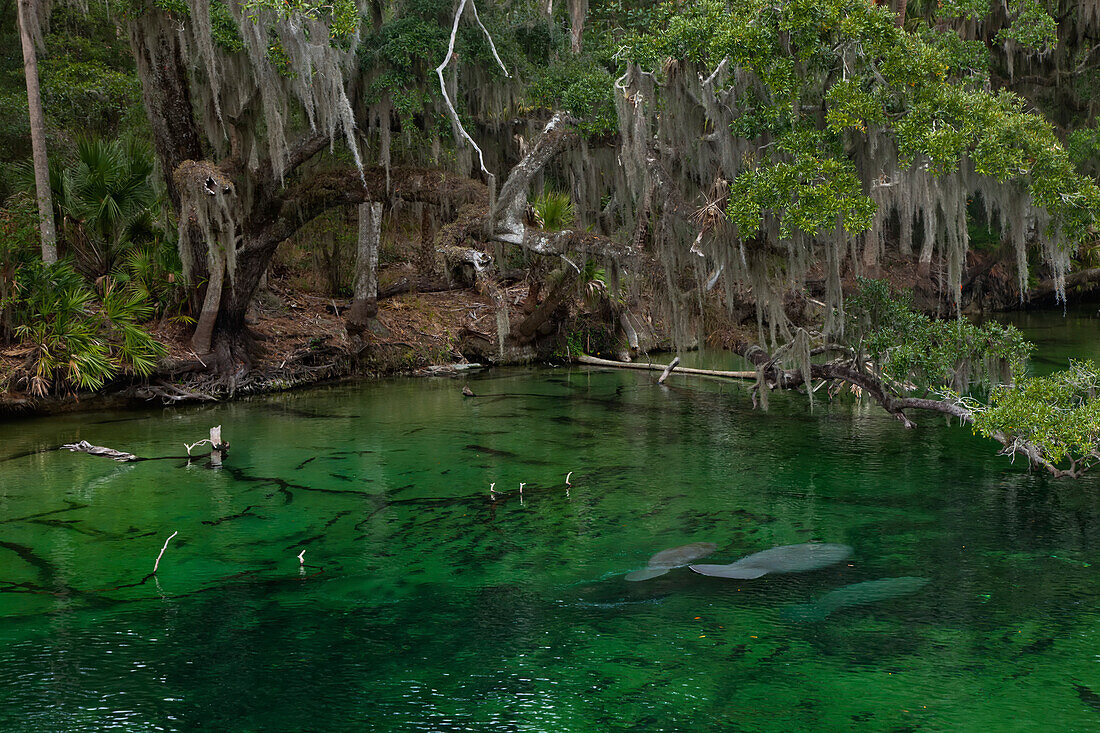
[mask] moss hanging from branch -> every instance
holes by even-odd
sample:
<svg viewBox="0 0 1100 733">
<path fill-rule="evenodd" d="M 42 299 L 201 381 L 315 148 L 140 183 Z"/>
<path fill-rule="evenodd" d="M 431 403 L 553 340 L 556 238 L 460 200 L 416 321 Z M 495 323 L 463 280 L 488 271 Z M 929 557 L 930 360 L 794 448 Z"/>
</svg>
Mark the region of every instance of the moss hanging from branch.
<svg viewBox="0 0 1100 733">
<path fill-rule="evenodd" d="M 841 309 L 839 273 L 848 259 L 858 272 L 863 262 L 877 263 L 885 244 L 886 220 L 898 215 L 904 251 L 919 250 L 922 269 L 929 269 L 937 252 L 944 266 L 947 296 L 957 302 L 968 246 L 966 209 L 967 197 L 979 193 L 1016 250 L 1021 286 L 1027 280 L 1027 248 L 1035 245 L 1058 283 L 1063 283 L 1071 252 L 1092 231 L 1100 204 L 1100 188 L 1076 172 L 1049 125 L 1012 94 L 986 92 L 984 72 L 973 67 L 971 49 L 939 38 L 919 36 L 899 29 L 885 9 L 854 1 L 729 4 L 716 0 L 663 5 L 660 28 L 632 39 L 623 54 L 629 65 L 617 82 L 623 160 L 637 200 L 646 187 L 646 157 L 656 157 L 666 165 L 679 195 L 688 200 L 719 177 L 731 181 L 728 210 L 734 231 L 709 238 L 671 227 L 673 249 L 698 249 L 723 267 L 726 280 L 752 289 L 761 323 L 768 320 L 772 337 L 783 333 L 782 293 L 800 286 L 814 263 L 826 262 L 829 307 Z M 682 266 L 672 253 L 661 251 L 666 267 Z M 925 235 L 920 243 L 911 242 L 916 223 Z"/>
</svg>

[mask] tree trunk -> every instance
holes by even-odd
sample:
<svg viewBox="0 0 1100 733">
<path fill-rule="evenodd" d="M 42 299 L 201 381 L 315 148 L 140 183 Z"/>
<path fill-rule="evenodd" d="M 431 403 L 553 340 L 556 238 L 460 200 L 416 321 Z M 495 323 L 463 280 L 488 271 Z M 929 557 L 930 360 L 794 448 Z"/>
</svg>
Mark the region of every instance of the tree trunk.
<svg viewBox="0 0 1100 733">
<path fill-rule="evenodd" d="M 423 276 L 429 277 L 436 273 L 437 263 L 434 238 L 432 234 L 431 217 L 432 213 L 429 204 L 420 204 L 420 232 L 421 242 L 417 257 L 417 270 Z"/>
<path fill-rule="evenodd" d="M 154 147 L 171 202 L 178 212 L 180 199 L 173 175 L 179 165 L 186 160 L 202 160 L 204 156 L 198 128 L 194 118 L 187 68 L 177 27 L 165 12 L 149 8 L 129 24 L 130 41 L 142 87 L 143 100 L 151 127 Z"/>
<path fill-rule="evenodd" d="M 908 0 L 897 0 L 896 7 L 897 19 L 896 23 L 899 28 L 903 27 L 906 19 Z"/>
<path fill-rule="evenodd" d="M 378 283 L 377 278 L 377 269 L 381 227 L 382 204 L 378 202 L 367 202 L 359 205 L 359 229 L 354 301 L 346 316 L 346 329 L 349 335 L 358 336 L 368 327 L 370 322 L 377 314 Z"/>
<path fill-rule="evenodd" d="M 41 100 L 36 53 L 31 23 L 37 27 L 37 10 L 32 4 L 32 0 L 17 0 L 17 20 L 19 25 L 25 71 L 33 161 L 40 225 L 42 260 L 49 264 L 57 261 L 56 235 L 46 147 L 44 113 Z"/>
<path fill-rule="evenodd" d="M 873 278 L 877 278 L 881 276 L 880 270 L 879 245 L 878 235 L 869 231 L 865 237 L 862 258 L 862 262 L 865 276 Z"/>
<path fill-rule="evenodd" d="M 194 119 L 187 68 L 177 27 L 165 13 L 149 6 L 129 24 L 129 37 L 142 90 L 143 101 L 150 124 L 154 148 L 170 202 L 178 215 L 180 211 L 180 194 L 176 184 L 174 174 L 179 165 L 187 160 L 201 160 L 204 156 L 197 125 Z M 186 231 L 190 242 L 179 242 L 179 254 L 192 284 L 189 296 L 192 311 L 199 309 L 201 292 L 193 285 L 207 278 L 207 260 L 200 232 L 193 226 Z"/>
<path fill-rule="evenodd" d="M 569 0 L 569 5 L 571 24 L 571 49 L 574 54 L 579 54 L 582 49 L 582 38 L 586 13 L 588 9 L 588 0 Z"/>
<path fill-rule="evenodd" d="M 224 255 L 220 250 L 214 248 L 215 261 L 210 270 L 210 275 L 202 308 L 191 343 L 192 347 L 196 354 L 202 355 L 211 353 L 212 339 L 215 325 L 220 308 L 226 264 Z"/>
</svg>

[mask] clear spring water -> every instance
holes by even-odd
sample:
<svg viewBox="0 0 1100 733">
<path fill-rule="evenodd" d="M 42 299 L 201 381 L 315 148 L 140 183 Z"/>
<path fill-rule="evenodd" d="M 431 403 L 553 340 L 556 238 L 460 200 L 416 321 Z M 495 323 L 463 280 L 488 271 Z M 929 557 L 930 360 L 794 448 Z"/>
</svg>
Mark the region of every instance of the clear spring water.
<svg viewBox="0 0 1100 733">
<path fill-rule="evenodd" d="M 671 390 L 656 387 L 653 374 L 578 369 L 496 370 L 469 379 L 479 398 L 462 398 L 462 381 L 405 379 L 333 387 L 213 407 L 79 415 L 0 424 L 0 731 L 196 730 L 263 731 L 1100 731 L 1100 479 L 1053 481 L 995 455 L 995 445 L 929 416 L 909 433 L 876 408 L 776 397 L 768 415 L 752 411 L 743 386 L 682 378 Z M 763 549 L 813 540 L 851 545 L 853 556 L 832 568 L 741 581 L 699 576 L 684 568 L 642 583 L 622 580 L 660 549 L 711 541 L 720 548 L 703 562 L 724 563 Z M 47 449 L 79 438 L 153 457 L 179 455 L 217 423 L 233 446 L 225 468 L 173 459 L 128 464 Z M 838 609 L 816 621 L 789 611 L 849 584 L 892 577 L 926 578 L 928 583 L 906 595 Z M 144 581 L 165 539 L 175 530 L 156 578 Z M 488 485 L 508 493 L 491 502 Z"/>
</svg>

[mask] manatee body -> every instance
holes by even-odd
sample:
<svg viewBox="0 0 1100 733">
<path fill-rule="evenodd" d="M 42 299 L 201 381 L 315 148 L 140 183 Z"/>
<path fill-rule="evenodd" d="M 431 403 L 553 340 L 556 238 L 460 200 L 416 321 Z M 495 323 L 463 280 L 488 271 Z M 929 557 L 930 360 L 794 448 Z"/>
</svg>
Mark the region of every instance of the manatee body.
<svg viewBox="0 0 1100 733">
<path fill-rule="evenodd" d="M 694 560 L 704 557 L 714 552 L 717 548 L 716 544 L 708 542 L 699 542 L 664 550 L 653 555 L 649 560 L 645 569 L 629 573 L 625 576 L 625 580 L 634 582 L 646 580 L 666 574 L 671 569 L 686 566 Z"/>
<path fill-rule="evenodd" d="M 801 572 L 818 569 L 841 562 L 851 555 L 853 549 L 847 545 L 823 543 L 807 543 L 772 548 L 746 557 L 728 565 L 716 565 L 702 564 L 690 565 L 690 569 L 703 575 L 736 579 L 755 579 L 769 573 L 784 573 Z"/>
<path fill-rule="evenodd" d="M 930 582 L 927 578 L 909 576 L 890 578 L 862 582 L 846 586 L 829 592 L 813 603 L 789 607 L 782 613 L 787 619 L 802 621 L 818 621 L 841 609 L 895 598 L 917 592 Z"/>
</svg>

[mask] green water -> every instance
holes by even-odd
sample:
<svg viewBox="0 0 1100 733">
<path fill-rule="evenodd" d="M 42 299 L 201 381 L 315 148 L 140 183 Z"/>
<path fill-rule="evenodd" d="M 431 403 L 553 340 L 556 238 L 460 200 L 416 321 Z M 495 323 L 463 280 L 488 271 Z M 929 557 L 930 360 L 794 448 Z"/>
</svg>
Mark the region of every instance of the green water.
<svg viewBox="0 0 1100 733">
<path fill-rule="evenodd" d="M 1100 731 L 1100 479 L 1053 481 L 995 455 L 994 445 L 931 417 L 909 433 L 876 409 L 843 403 L 808 408 L 803 398 L 778 396 L 767 415 L 752 411 L 744 387 L 698 380 L 659 389 L 650 373 L 577 369 L 497 370 L 469 379 L 479 398 L 463 399 L 453 380 L 399 380 L 335 387 L 214 407 L 80 415 L 0 425 L 0 731 L 198 730 L 235 731 Z M 641 584 L 622 580 L 659 550 L 693 542 L 715 542 L 720 549 L 704 562 L 728 562 L 764 548 L 813 540 L 852 545 L 852 558 L 834 567 L 744 581 L 704 577 L 682 568 Z M 223 469 L 177 459 L 127 464 L 47 449 L 78 438 L 151 456 L 178 455 L 218 423 L 233 447 Z M 836 610 L 821 620 L 795 620 L 789 610 L 849 584 L 890 577 L 927 578 L 911 595 Z M 157 577 L 141 583 L 173 530 Z M 489 482 L 508 494 L 491 502 Z"/>
</svg>

